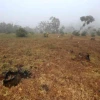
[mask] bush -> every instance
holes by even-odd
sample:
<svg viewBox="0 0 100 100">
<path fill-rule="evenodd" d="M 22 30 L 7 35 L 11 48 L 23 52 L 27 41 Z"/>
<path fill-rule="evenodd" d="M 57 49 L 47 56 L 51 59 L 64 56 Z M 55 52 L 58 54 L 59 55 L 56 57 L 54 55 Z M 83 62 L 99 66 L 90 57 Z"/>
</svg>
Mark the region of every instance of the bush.
<svg viewBox="0 0 100 100">
<path fill-rule="evenodd" d="M 22 28 L 19 28 L 16 32 L 16 36 L 19 37 L 27 37 L 27 33 L 28 34 L 26 30 Z"/>
<path fill-rule="evenodd" d="M 95 33 L 91 33 L 91 37 L 95 37 Z"/>
<path fill-rule="evenodd" d="M 72 34 L 76 36 L 80 36 L 80 35 L 78 31 L 73 31 L 73 33 Z"/>
<path fill-rule="evenodd" d="M 44 37 L 48 37 L 49 34 L 48 33 L 44 33 Z"/>
<path fill-rule="evenodd" d="M 86 36 L 87 32 L 85 31 L 83 32 L 82 32 L 81 36 Z"/>
<path fill-rule="evenodd" d="M 100 36 L 100 31 L 97 31 L 97 35 Z"/>
</svg>

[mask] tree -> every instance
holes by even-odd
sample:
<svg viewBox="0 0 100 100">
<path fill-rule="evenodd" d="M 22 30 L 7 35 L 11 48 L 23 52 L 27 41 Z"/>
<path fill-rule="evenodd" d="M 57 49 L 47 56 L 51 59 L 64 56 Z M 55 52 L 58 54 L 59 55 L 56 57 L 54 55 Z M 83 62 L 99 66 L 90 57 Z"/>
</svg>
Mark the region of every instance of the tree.
<svg viewBox="0 0 100 100">
<path fill-rule="evenodd" d="M 38 26 L 38 29 L 40 33 L 48 33 L 46 32 L 51 33 L 57 33 L 59 29 L 60 24 L 60 20 L 59 19 L 54 17 L 50 17 L 49 21 L 41 21 Z"/>
<path fill-rule="evenodd" d="M 37 26 L 33 29 L 34 31 L 34 33 L 40 33 L 40 30 L 38 26 Z"/>
<path fill-rule="evenodd" d="M 64 36 L 64 31 L 65 27 L 63 25 L 59 30 L 59 33 L 62 35 L 60 36 Z"/>
<path fill-rule="evenodd" d="M 39 27 L 40 33 L 48 33 L 46 32 L 50 33 L 51 31 L 51 23 L 50 23 L 47 21 L 41 21 L 39 24 L 38 29 Z"/>
<path fill-rule="evenodd" d="M 60 25 L 60 20 L 58 18 L 54 17 L 50 17 L 50 21 L 52 21 L 50 23 L 52 32 L 57 33 Z"/>
<path fill-rule="evenodd" d="M 33 33 L 35 31 L 33 29 L 27 26 L 23 28 L 25 29 L 25 30 L 30 33 Z"/>
<path fill-rule="evenodd" d="M 28 34 L 26 30 L 22 28 L 19 28 L 16 32 L 16 36 L 19 37 L 27 37 L 27 33 Z"/>
<path fill-rule="evenodd" d="M 45 21 L 41 21 L 39 24 L 39 29 L 41 33 L 44 33 L 45 31 L 46 26 L 46 22 Z"/>
<path fill-rule="evenodd" d="M 45 32 L 47 33 L 51 33 L 52 31 L 52 26 L 50 22 L 48 20 L 46 23 Z"/>
<path fill-rule="evenodd" d="M 88 15 L 90 16 L 84 16 L 80 17 L 80 19 L 83 23 L 84 22 L 81 28 L 80 29 L 80 30 L 87 25 L 93 22 L 94 21 L 96 20 L 92 17 L 94 16 Z"/>
<path fill-rule="evenodd" d="M 64 33 L 64 31 L 65 27 L 63 25 L 59 30 L 60 33 Z"/>
<path fill-rule="evenodd" d="M 68 33 L 71 33 L 76 30 L 75 29 L 73 26 L 69 26 L 65 28 L 64 31 Z"/>
<path fill-rule="evenodd" d="M 17 30 L 22 26 L 16 25 L 14 25 L 13 28 L 13 32 L 16 33 L 16 29 Z"/>
<path fill-rule="evenodd" d="M 7 24 L 6 25 L 6 33 L 12 33 L 13 31 L 13 24 L 9 24 L 11 23 Z"/>
<path fill-rule="evenodd" d="M 8 23 L 1 22 L 3 23 L 0 23 L 0 33 L 16 33 L 16 29 L 17 30 L 22 26 L 16 25 L 14 25 L 10 23 L 6 24 Z M 33 32 L 34 30 L 32 28 L 26 27 L 24 29 L 29 32 Z"/>
<path fill-rule="evenodd" d="M 0 23 L 0 32 L 2 33 L 6 33 L 6 23 L 2 22 L 4 23 Z"/>
</svg>

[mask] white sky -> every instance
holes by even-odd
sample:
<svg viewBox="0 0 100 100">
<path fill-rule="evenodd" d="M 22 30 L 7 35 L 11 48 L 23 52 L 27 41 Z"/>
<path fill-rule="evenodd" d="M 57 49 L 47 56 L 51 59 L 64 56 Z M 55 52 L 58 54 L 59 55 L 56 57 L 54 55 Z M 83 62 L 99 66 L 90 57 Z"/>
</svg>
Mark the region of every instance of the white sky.
<svg viewBox="0 0 100 100">
<path fill-rule="evenodd" d="M 44 21 L 49 19 L 52 16 L 59 18 L 61 22 L 61 24 L 63 24 L 67 26 L 72 25 L 77 26 L 75 25 L 80 25 L 81 21 L 80 22 L 80 17 L 84 15 L 92 15 L 95 19 L 97 21 L 93 22 L 96 24 L 94 25 L 100 25 L 100 0 L 0 0 L 0 22 L 3 22 L 17 24 L 24 26 L 28 26 L 33 27 L 37 25 L 40 21 Z"/>
</svg>

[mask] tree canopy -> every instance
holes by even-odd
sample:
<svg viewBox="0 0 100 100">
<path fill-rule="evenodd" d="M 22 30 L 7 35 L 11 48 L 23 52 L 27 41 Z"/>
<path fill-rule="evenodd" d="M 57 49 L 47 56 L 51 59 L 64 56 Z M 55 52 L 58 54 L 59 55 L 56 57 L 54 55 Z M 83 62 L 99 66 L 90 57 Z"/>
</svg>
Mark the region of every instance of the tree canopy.
<svg viewBox="0 0 100 100">
<path fill-rule="evenodd" d="M 84 16 L 80 17 L 80 19 L 83 23 L 84 21 L 83 25 L 80 30 L 87 25 L 93 22 L 94 21 L 95 21 L 94 17 L 90 15 L 88 16 Z"/>
</svg>

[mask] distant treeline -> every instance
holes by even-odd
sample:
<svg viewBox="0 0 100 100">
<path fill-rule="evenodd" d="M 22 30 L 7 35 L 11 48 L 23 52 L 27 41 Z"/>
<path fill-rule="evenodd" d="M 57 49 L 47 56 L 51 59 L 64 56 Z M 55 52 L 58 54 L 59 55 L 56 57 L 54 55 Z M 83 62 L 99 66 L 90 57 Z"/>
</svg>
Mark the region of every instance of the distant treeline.
<svg viewBox="0 0 100 100">
<path fill-rule="evenodd" d="M 12 25 L 14 24 L 8 23 L 8 24 L 4 22 L 0 23 L 0 33 L 15 33 L 17 29 L 18 30 L 21 26 L 17 25 Z M 29 27 L 23 27 L 26 31 L 31 32 L 33 32 L 33 29 Z"/>
<path fill-rule="evenodd" d="M 59 18 L 54 17 L 50 17 L 48 21 L 41 21 L 37 26 L 33 28 L 27 27 L 22 27 L 18 25 L 14 25 L 10 23 L 6 24 L 5 22 L 1 23 L 0 24 L 0 33 L 15 33 L 17 29 L 18 30 L 20 27 L 23 28 L 28 32 L 41 33 L 64 33 L 65 31 L 65 27 L 62 25 L 61 27 Z"/>
<path fill-rule="evenodd" d="M 25 28 L 23 29 L 29 33 L 61 33 L 63 35 L 64 33 L 68 34 L 66 33 L 73 33 L 73 35 L 75 35 L 79 36 L 81 32 L 82 33 L 84 34 L 82 35 L 86 35 L 91 33 L 97 35 L 99 35 L 100 37 L 100 28 L 97 29 L 93 27 L 88 26 L 88 24 L 89 24 L 95 21 L 94 17 L 90 15 L 88 16 L 84 16 L 80 17 L 81 22 L 83 22 L 83 25 L 78 28 L 80 29 L 76 30 L 72 25 L 71 27 L 67 27 L 63 25 L 61 25 L 60 19 L 52 16 L 53 17 L 48 18 L 50 19 L 46 21 L 41 21 L 36 27 L 32 28 L 31 28 L 27 26 L 28 27 L 24 27 L 17 25 L 16 25 L 9 23 L 8 24 L 4 22 L 0 23 L 0 33 L 16 33 L 16 31 L 20 28 Z"/>
</svg>

